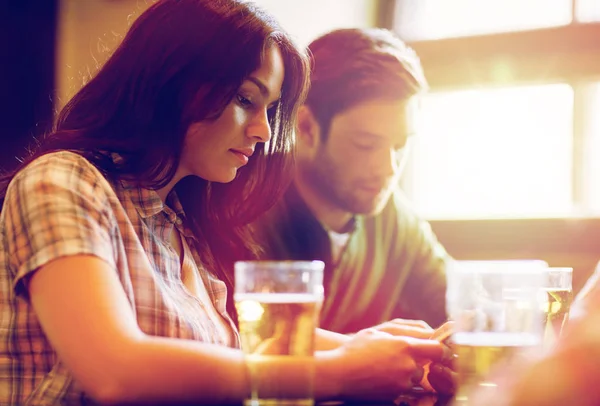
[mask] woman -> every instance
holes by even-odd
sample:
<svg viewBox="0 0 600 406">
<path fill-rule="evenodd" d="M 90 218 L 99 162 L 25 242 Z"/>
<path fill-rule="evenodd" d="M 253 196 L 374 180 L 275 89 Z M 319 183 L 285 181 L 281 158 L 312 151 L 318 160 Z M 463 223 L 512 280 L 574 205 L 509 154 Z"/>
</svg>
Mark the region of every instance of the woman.
<svg viewBox="0 0 600 406">
<path fill-rule="evenodd" d="M 271 18 L 252 4 L 234 0 L 159 0 L 138 18 L 108 63 L 61 111 L 55 128 L 15 173 L 7 176 L 2 186 L 3 206 L 0 219 L 0 296 L 2 316 L 0 320 L 0 404 L 53 404 L 183 402 L 220 403 L 244 399 L 249 390 L 238 334 L 225 308 L 226 286 L 233 251 L 252 259 L 253 245 L 245 226 L 272 205 L 288 181 L 289 153 L 296 108 L 303 99 L 307 84 L 307 60 Z M 440 359 L 443 349 L 433 341 L 392 337 L 381 332 L 365 331 L 332 350 L 317 353 L 317 396 L 322 398 L 363 396 L 371 388 L 391 395 L 416 383 L 422 373 L 418 358 Z"/>
</svg>

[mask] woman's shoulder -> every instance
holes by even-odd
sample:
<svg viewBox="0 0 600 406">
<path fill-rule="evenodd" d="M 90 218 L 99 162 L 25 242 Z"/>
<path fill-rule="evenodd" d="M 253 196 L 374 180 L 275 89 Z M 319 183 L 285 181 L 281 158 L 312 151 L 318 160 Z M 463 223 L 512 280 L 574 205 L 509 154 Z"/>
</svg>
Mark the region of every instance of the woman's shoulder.
<svg viewBox="0 0 600 406">
<path fill-rule="evenodd" d="M 17 173 L 11 183 L 15 183 L 23 185 L 29 184 L 33 187 L 38 190 L 48 187 L 58 186 L 62 188 L 70 189 L 75 192 L 79 192 L 96 193 L 100 190 L 106 190 L 113 189 L 111 182 L 87 159 L 83 155 L 70 151 L 62 150 L 45 154 L 36 158 Z"/>
<path fill-rule="evenodd" d="M 38 173 L 43 173 L 47 175 L 65 175 L 71 178 L 80 178 L 84 179 L 105 178 L 97 168 L 89 160 L 79 153 L 64 150 L 47 153 L 36 158 L 17 173 L 17 176 L 31 175 Z"/>
<path fill-rule="evenodd" d="M 20 173 L 34 170 L 38 170 L 38 168 L 48 167 L 59 168 L 70 168 L 81 167 L 82 170 L 86 170 L 90 167 L 93 168 L 92 163 L 82 155 L 78 153 L 66 150 L 61 150 L 59 151 L 49 152 L 37 157 L 21 170 Z"/>
</svg>

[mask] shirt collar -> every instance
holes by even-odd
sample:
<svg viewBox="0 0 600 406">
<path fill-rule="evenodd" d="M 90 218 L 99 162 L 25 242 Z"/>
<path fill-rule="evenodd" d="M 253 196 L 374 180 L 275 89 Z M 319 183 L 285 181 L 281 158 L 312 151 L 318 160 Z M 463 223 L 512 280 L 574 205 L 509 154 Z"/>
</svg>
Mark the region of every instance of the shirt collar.
<svg viewBox="0 0 600 406">
<path fill-rule="evenodd" d="M 145 219 L 156 215 L 165 209 L 165 206 L 158 194 L 155 190 L 140 187 L 138 183 L 127 179 L 121 179 L 120 183 L 129 199 L 130 199 L 139 215 Z M 111 153 L 110 157 L 116 165 L 123 160 L 122 156 L 117 153 Z"/>
<path fill-rule="evenodd" d="M 166 198 L 167 205 L 165 205 L 156 190 L 141 187 L 138 183 L 125 179 L 121 179 L 120 182 L 126 194 L 129 198 L 140 216 L 144 219 L 155 216 L 163 212 L 167 220 L 176 226 L 184 236 L 195 239 L 197 238 L 193 233 L 184 223 L 185 213 L 176 192 L 173 189 Z M 115 153 L 110 155 L 114 162 L 117 162 L 123 158 Z"/>
<path fill-rule="evenodd" d="M 165 206 L 158 194 L 155 190 L 144 188 L 136 185 L 131 182 L 125 180 L 121 180 L 121 183 L 127 195 L 142 218 L 148 218 L 156 215 L 165 209 Z"/>
<path fill-rule="evenodd" d="M 126 195 L 131 201 L 139 215 L 144 219 L 156 216 L 162 212 L 166 220 L 173 225 L 186 237 L 198 240 L 186 223 L 184 210 L 176 192 L 172 190 L 167 197 L 167 202 L 166 206 L 155 190 L 142 187 L 132 182 L 125 180 L 120 181 Z"/>
<path fill-rule="evenodd" d="M 184 210 L 175 190 L 171 191 L 167 197 L 167 205 L 165 205 L 156 190 L 146 188 L 139 186 L 132 182 L 125 180 L 121 180 L 121 184 L 139 214 L 142 218 L 146 218 L 154 216 L 164 211 L 168 220 L 174 223 L 179 216 L 184 217 Z"/>
</svg>

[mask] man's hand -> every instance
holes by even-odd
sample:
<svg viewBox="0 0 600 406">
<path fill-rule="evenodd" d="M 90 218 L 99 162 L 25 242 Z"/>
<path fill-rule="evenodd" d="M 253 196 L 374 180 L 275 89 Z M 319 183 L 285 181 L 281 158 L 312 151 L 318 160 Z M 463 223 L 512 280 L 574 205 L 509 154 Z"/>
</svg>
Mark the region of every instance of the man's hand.
<svg viewBox="0 0 600 406">
<path fill-rule="evenodd" d="M 396 336 L 401 336 L 419 338 L 427 339 L 431 337 L 434 331 L 425 321 L 404 319 L 397 318 L 372 327 L 372 329 L 390 334 Z"/>
<path fill-rule="evenodd" d="M 432 338 L 436 330 L 432 329 L 425 321 L 403 319 L 397 318 L 369 328 L 368 330 L 374 330 L 396 336 L 400 336 L 427 339 Z M 321 329 L 317 329 L 316 336 L 316 350 L 328 350 L 337 348 L 349 340 L 354 334 L 345 335 L 330 331 Z"/>
</svg>

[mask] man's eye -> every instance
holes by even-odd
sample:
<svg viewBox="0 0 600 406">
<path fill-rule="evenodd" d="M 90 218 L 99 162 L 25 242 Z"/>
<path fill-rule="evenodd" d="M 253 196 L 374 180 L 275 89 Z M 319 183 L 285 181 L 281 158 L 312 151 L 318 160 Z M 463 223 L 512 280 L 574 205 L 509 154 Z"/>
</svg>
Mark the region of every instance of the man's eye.
<svg viewBox="0 0 600 406">
<path fill-rule="evenodd" d="M 237 96 L 238 103 L 242 106 L 244 107 L 248 107 L 252 106 L 252 101 L 247 98 L 239 94 Z"/>
</svg>

